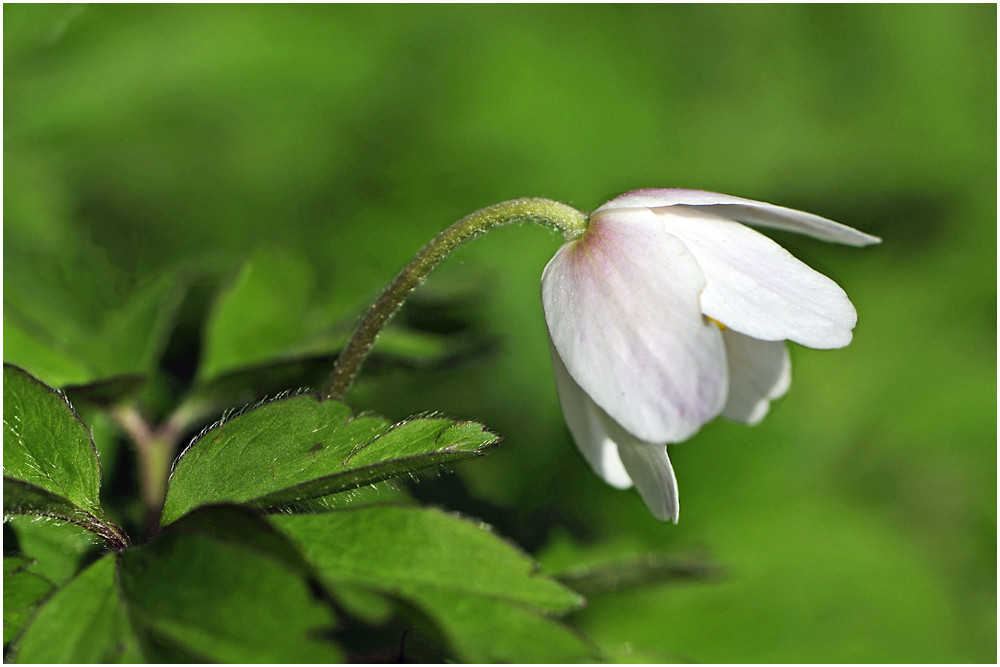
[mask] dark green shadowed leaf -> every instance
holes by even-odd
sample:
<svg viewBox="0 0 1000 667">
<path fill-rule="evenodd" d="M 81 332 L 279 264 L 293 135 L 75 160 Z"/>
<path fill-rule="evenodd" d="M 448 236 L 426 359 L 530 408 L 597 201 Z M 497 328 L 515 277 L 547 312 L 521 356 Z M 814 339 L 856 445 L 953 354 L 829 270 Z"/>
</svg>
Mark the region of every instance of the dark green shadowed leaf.
<svg viewBox="0 0 1000 667">
<path fill-rule="evenodd" d="M 56 584 L 62 584 L 74 575 L 89 552 L 98 547 L 98 541 L 93 534 L 76 525 L 54 520 L 28 516 L 15 516 L 9 518 L 8 523 L 16 536 L 19 553 L 31 561 L 31 571 L 41 575 Z"/>
<path fill-rule="evenodd" d="M 31 562 L 26 559 L 15 557 L 4 557 L 3 595 L 3 641 L 6 646 L 19 632 L 37 604 L 55 588 L 54 584 L 45 578 L 25 569 Z"/>
<path fill-rule="evenodd" d="M 335 596 L 343 586 L 360 586 L 402 598 L 431 618 L 462 661 L 561 661 L 594 658 L 593 648 L 568 629 L 545 615 L 551 613 L 565 613 L 583 605 L 582 598 L 538 571 L 537 565 L 522 552 L 484 528 L 441 511 L 407 506 L 377 506 L 313 515 L 273 515 L 267 520 L 290 537 Z"/>
<path fill-rule="evenodd" d="M 20 556 L 4 556 L 3 561 L 3 569 L 4 575 L 14 574 L 14 573 L 25 570 L 32 562 L 31 558 L 27 558 Z"/>
<path fill-rule="evenodd" d="M 20 283 L 21 291 L 4 293 L 4 357 L 9 361 L 28 368 L 47 384 L 58 387 L 73 387 L 76 400 L 93 398 L 104 402 L 136 391 L 153 369 L 165 343 L 186 286 L 173 272 L 163 274 L 140 285 L 130 285 L 131 278 L 108 264 L 97 250 L 93 256 L 78 253 L 58 262 L 62 270 L 39 275 L 34 267 L 39 263 L 52 262 L 52 258 L 13 254 L 10 270 L 17 276 L 28 273 L 34 278 Z"/>
<path fill-rule="evenodd" d="M 216 505 L 198 509 L 188 514 L 181 520 L 173 524 L 169 530 L 176 533 L 205 535 L 219 542 L 236 544 L 241 548 L 283 563 L 292 570 L 308 572 L 308 565 L 291 541 L 272 526 L 254 510 L 235 505 Z"/>
<path fill-rule="evenodd" d="M 136 633 L 128 616 L 126 603 L 121 595 L 116 576 L 116 556 L 110 553 L 91 565 L 65 587 L 49 598 L 30 622 L 15 648 L 14 658 L 19 662 L 38 663 L 76 663 L 141 662 L 143 658 Z"/>
<path fill-rule="evenodd" d="M 307 584 L 307 566 L 287 538 L 251 512 L 235 507 L 214 507 L 194 512 L 147 544 L 101 558 L 44 602 L 13 648 L 12 658 L 24 662 L 279 662 L 337 662 L 343 657 L 328 637 L 336 624 L 330 609 Z M 9 574 L 29 573 L 27 559 L 4 562 Z"/>
<path fill-rule="evenodd" d="M 243 537 L 250 537 L 247 528 L 255 519 L 246 513 L 227 508 L 213 508 L 176 524 L 150 544 L 120 554 L 121 584 L 135 622 L 144 629 L 145 636 L 161 647 L 170 646 L 191 658 L 219 662 L 337 662 L 343 658 L 328 637 L 336 625 L 330 610 L 312 593 L 301 570 L 285 556 L 294 551 L 281 547 L 282 538 L 257 519 L 257 529 L 268 537 L 244 542 Z"/>
<path fill-rule="evenodd" d="M 720 580 L 723 575 L 720 567 L 704 560 L 680 559 L 654 553 L 615 561 L 598 565 L 577 567 L 563 573 L 558 577 L 561 582 L 591 599 L 595 596 L 629 590 L 648 588 L 667 583 L 690 582 L 707 582 Z"/>
<path fill-rule="evenodd" d="M 316 270 L 300 255 L 283 248 L 265 247 L 256 249 L 218 293 L 205 326 L 197 380 L 191 396 L 194 400 L 227 406 L 250 402 L 296 387 L 320 387 L 348 337 L 357 315 L 353 296 L 346 303 L 323 303 L 316 294 Z M 431 368 L 444 365 L 451 366 L 479 355 L 490 348 L 488 342 L 471 330 L 472 322 L 459 321 L 454 329 L 444 333 L 439 329 L 441 314 L 459 305 L 454 294 L 438 295 L 432 307 L 420 305 L 428 300 L 425 290 L 408 303 L 408 314 L 430 311 L 437 316 L 428 318 L 437 327 L 408 326 L 398 319 L 380 332 L 378 344 L 367 366 L 370 373 L 387 368 Z"/>
<path fill-rule="evenodd" d="M 4 457 L 4 513 L 46 515 L 70 521 L 99 534 L 115 546 L 123 546 L 126 540 L 120 530 L 105 518 L 99 503 L 100 468 L 96 450 L 87 428 L 79 418 L 65 397 L 15 366 L 4 364 Z"/>
<path fill-rule="evenodd" d="M 328 495 L 442 463 L 482 454 L 485 448 L 498 442 L 500 438 L 477 424 L 441 418 L 416 418 L 393 427 L 384 419 L 368 416 L 352 417 L 349 406 L 336 401 L 319 401 L 315 395 L 305 394 L 268 402 L 206 430 L 188 447 L 176 463 L 170 479 L 162 520 L 165 526 L 201 504 L 238 503 L 267 508 Z"/>
<path fill-rule="evenodd" d="M 345 343 L 355 316 L 353 312 L 338 319 L 332 316 L 339 308 L 319 302 L 313 295 L 317 281 L 314 268 L 301 256 L 283 249 L 259 248 L 240 268 L 230 282 L 220 292 L 212 308 L 205 332 L 199 378 L 202 384 L 223 376 L 261 366 L 325 355 L 336 357 L 336 351 Z M 470 354 L 470 347 L 480 347 L 483 342 L 405 326 L 397 322 L 380 333 L 377 354 L 413 365 L 427 365 Z M 474 300 L 480 295 L 469 292 L 468 285 L 463 284 L 461 289 L 442 294 L 440 290 L 423 290 L 408 306 L 409 312 L 429 311 L 432 321 L 439 325 L 442 313 L 462 306 L 462 300 Z M 459 331 L 466 329 L 470 323 L 462 322 Z"/>
</svg>

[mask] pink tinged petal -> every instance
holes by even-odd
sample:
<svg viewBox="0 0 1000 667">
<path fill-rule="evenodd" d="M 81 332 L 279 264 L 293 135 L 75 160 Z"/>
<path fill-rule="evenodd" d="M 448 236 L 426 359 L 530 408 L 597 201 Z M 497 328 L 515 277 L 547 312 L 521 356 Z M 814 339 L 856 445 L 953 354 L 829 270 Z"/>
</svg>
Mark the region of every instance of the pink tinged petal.
<svg viewBox="0 0 1000 667">
<path fill-rule="evenodd" d="M 599 407 L 635 437 L 650 442 L 677 442 L 687 439 L 721 411 L 727 391 L 727 377 L 721 332 L 702 317 L 699 295 L 706 282 L 695 259 L 680 240 L 665 232 L 663 224 L 649 210 L 634 211 L 612 211 L 592 216 L 587 232 L 579 239 L 563 246 L 551 260 L 542 276 L 542 299 L 551 340 L 571 376 Z"/>
<path fill-rule="evenodd" d="M 771 400 L 781 397 L 789 387 L 791 379 L 791 366 L 786 343 L 782 341 L 761 341 L 727 329 L 722 335 L 726 346 L 730 385 L 727 401 L 722 414 L 729 419 L 749 424 L 756 424 L 767 414 Z"/>
<path fill-rule="evenodd" d="M 603 412 L 586 394 L 568 373 L 554 346 L 550 345 L 551 354 L 557 390 L 564 418 L 578 448 L 589 465 L 597 475 L 616 488 L 623 489 L 632 487 L 632 481 L 625 469 L 619 456 L 617 445 L 609 437 L 605 424 L 609 419 Z"/>
<path fill-rule="evenodd" d="M 682 189 L 646 189 L 626 193 L 602 205 L 597 211 L 619 208 L 686 206 L 704 207 L 714 214 L 729 219 L 749 224 L 801 233 L 823 240 L 861 247 L 882 242 L 880 238 L 823 217 L 768 203 L 739 197 L 703 191 Z"/>
<path fill-rule="evenodd" d="M 683 240 L 698 263 L 708 283 L 700 298 L 704 314 L 739 332 L 761 340 L 790 340 L 809 347 L 825 349 L 842 347 L 850 343 L 857 318 L 856 311 L 845 293 L 835 282 L 812 269 L 767 237 L 743 225 L 694 208 L 676 207 L 658 210 L 657 215 L 664 223 L 668 231 Z"/>
</svg>

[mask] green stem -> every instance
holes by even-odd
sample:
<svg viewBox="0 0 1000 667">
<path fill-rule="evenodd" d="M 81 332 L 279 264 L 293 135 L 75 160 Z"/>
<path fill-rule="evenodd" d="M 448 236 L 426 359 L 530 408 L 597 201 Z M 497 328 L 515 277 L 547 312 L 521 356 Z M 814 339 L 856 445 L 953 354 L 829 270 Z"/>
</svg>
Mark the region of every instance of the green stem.
<svg viewBox="0 0 1000 667">
<path fill-rule="evenodd" d="M 361 319 L 337 360 L 322 392 L 324 399 L 342 399 L 371 349 L 379 333 L 411 293 L 441 261 L 462 244 L 493 228 L 517 222 L 533 222 L 547 226 L 561 232 L 569 239 L 578 237 L 586 229 L 587 215 L 567 205 L 550 200 L 537 198 L 524 198 L 505 202 L 479 210 L 463 218 L 442 232 L 424 247 L 385 289 Z"/>
<path fill-rule="evenodd" d="M 186 404 L 177 409 L 168 420 L 154 430 L 145 420 L 135 405 L 121 405 L 113 411 L 114 416 L 133 444 L 136 453 L 140 480 L 140 490 L 147 530 L 153 529 L 158 523 L 165 497 L 167 480 L 180 438 L 192 419 L 200 415 L 200 404 Z"/>
<path fill-rule="evenodd" d="M 114 409 L 114 415 L 119 424 L 128 435 L 134 447 L 139 471 L 140 491 L 147 527 L 154 525 L 157 520 L 165 493 L 166 478 L 170 463 L 170 456 L 173 448 L 171 443 L 153 431 L 134 405 L 124 405 Z"/>
</svg>

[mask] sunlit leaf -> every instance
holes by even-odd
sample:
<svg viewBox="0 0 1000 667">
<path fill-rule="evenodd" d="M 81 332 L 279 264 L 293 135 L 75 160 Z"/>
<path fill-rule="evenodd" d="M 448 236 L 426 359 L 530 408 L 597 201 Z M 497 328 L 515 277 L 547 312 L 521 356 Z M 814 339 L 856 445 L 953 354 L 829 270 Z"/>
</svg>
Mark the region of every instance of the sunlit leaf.
<svg viewBox="0 0 1000 667">
<path fill-rule="evenodd" d="M 239 368 L 263 364 L 281 356 L 287 356 L 296 345 L 301 345 L 309 332 L 307 319 L 311 294 L 315 280 L 310 266 L 293 254 L 265 248 L 257 251 L 241 268 L 217 298 L 207 324 L 199 376 L 205 381 Z"/>
<path fill-rule="evenodd" d="M 96 449 L 88 431 L 64 396 L 15 366 L 4 364 L 4 399 L 4 514 L 34 514 L 54 517 L 75 523 L 102 536 L 111 543 L 121 545 L 125 539 L 119 528 L 105 518 L 99 502 L 100 469 Z"/>
<path fill-rule="evenodd" d="M 593 650 L 584 640 L 560 624 L 548 618 L 547 614 L 568 612 L 581 606 L 583 599 L 540 572 L 530 558 L 486 528 L 436 510 L 405 506 L 377 506 L 313 515 L 274 515 L 268 520 L 291 538 L 334 593 L 343 585 L 365 587 L 407 600 L 428 615 L 463 661 L 563 661 L 593 657 Z"/>
<path fill-rule="evenodd" d="M 178 459 L 170 479 L 162 520 L 165 526 L 199 505 L 231 502 L 263 507 L 272 507 L 332 494 L 432 466 L 478 455 L 500 439 L 479 424 L 442 418 L 416 418 L 393 426 L 381 418 L 366 416 L 353 417 L 349 407 L 337 401 L 319 401 L 316 395 L 306 394 L 270 401 L 204 431 Z"/>
</svg>

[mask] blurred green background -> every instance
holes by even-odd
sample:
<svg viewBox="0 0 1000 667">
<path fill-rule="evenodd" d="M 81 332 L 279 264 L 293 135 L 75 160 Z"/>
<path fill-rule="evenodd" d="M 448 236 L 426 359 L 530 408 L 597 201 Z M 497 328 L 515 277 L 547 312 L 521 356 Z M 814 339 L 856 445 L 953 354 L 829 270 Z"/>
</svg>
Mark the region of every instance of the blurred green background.
<svg viewBox="0 0 1000 667">
<path fill-rule="evenodd" d="M 411 255 L 445 225 L 478 208 L 518 196 L 545 196 L 588 210 L 627 189 L 686 186 L 761 199 L 824 215 L 883 237 L 883 245 L 858 251 L 791 235 L 774 235 L 796 255 L 841 282 L 860 312 L 854 344 L 841 351 L 793 350 L 793 387 L 761 425 L 751 428 L 719 421 L 671 451 L 683 499 L 679 526 L 656 523 L 633 492 L 615 491 L 590 474 L 569 439 L 556 402 L 538 290 L 540 272 L 561 241 L 543 228 L 502 228 L 458 251 L 415 296 L 399 323 L 472 351 L 444 364 L 372 364 L 350 397 L 353 405 L 397 419 L 428 410 L 481 421 L 507 438 L 492 454 L 411 486 L 415 497 L 487 520 L 556 573 L 651 553 L 714 563 L 723 573 L 710 582 L 650 583 L 591 597 L 589 607 L 569 619 L 619 661 L 996 662 L 996 6 L 4 6 L 4 358 L 64 387 L 157 368 L 143 398 L 150 413 L 166 411 L 195 377 L 283 355 L 321 354 Z M 106 494 L 128 493 L 129 460 L 105 443 Z M 236 281 L 244 287 L 234 324 L 220 334 L 218 294 Z"/>
</svg>

